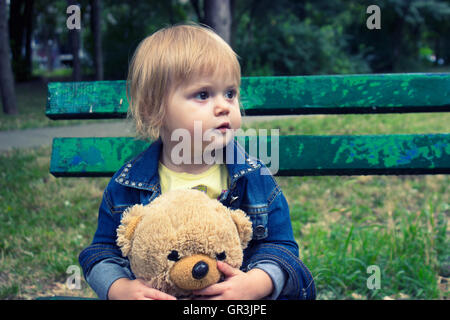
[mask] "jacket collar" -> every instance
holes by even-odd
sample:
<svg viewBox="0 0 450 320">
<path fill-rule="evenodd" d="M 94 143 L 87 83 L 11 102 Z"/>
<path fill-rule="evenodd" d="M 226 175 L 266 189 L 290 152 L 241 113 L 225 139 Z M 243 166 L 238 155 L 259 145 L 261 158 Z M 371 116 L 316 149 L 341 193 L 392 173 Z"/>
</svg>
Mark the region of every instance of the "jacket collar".
<svg viewBox="0 0 450 320">
<path fill-rule="evenodd" d="M 121 185 L 138 189 L 155 191 L 160 189 L 158 170 L 158 163 L 162 149 L 162 142 L 160 138 L 155 141 L 143 152 L 123 166 L 116 175 L 115 181 Z M 237 180 L 247 174 L 260 168 L 261 164 L 257 159 L 249 156 L 242 146 L 233 138 L 223 150 L 223 159 L 227 166 L 230 179 L 230 189 L 234 188 Z"/>
</svg>

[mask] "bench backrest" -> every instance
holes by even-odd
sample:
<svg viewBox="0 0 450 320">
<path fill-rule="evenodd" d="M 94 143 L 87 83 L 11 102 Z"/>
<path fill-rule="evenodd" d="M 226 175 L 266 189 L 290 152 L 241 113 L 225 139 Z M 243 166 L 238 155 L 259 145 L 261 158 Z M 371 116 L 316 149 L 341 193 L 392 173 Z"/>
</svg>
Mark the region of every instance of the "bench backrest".
<svg viewBox="0 0 450 320">
<path fill-rule="evenodd" d="M 275 115 L 380 113 L 430 112 L 450 112 L 450 73 L 428 74 L 388 74 L 274 77 L 242 77 L 241 98 L 246 115 Z M 338 135 L 295 135 L 279 136 L 279 167 L 276 175 L 284 176 L 307 175 L 421 174 L 450 173 L 450 133 L 436 134 Z M 150 144 L 130 137 L 100 138 L 62 138 L 54 138 L 50 169 L 51 173 L 56 176 L 111 176 L 126 161 L 144 150 Z M 128 106 L 124 81 L 98 81 L 94 82 L 63 82 L 49 83 L 46 115 L 52 119 L 75 119 L 126 118 Z M 248 141 L 254 138 L 246 137 L 245 149 L 250 152 Z M 270 138 L 267 142 L 270 149 Z"/>
</svg>

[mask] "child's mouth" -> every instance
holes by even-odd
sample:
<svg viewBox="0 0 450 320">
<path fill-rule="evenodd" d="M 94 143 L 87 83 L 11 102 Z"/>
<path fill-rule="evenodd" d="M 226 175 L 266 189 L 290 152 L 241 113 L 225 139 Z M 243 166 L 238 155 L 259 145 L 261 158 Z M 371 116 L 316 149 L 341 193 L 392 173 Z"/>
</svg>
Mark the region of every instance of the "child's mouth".
<svg viewBox="0 0 450 320">
<path fill-rule="evenodd" d="M 230 129 L 230 124 L 227 122 L 220 125 L 220 126 L 215 129 L 219 131 L 222 133 L 225 133 L 227 129 Z"/>
</svg>

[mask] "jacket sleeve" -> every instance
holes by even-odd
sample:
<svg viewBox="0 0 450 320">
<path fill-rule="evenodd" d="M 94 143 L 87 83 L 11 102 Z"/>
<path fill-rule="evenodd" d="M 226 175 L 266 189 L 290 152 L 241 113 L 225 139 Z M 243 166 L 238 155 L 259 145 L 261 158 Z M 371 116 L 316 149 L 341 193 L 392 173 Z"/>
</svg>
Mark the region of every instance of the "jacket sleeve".
<svg viewBox="0 0 450 320">
<path fill-rule="evenodd" d="M 95 293 L 98 295 L 99 299 L 108 300 L 108 294 L 110 286 L 117 280 L 121 278 L 127 278 L 132 280 L 136 278 L 131 271 L 128 259 L 122 258 L 116 257 L 118 258 L 107 258 L 96 263 L 85 276 L 86 280 Z"/>
<path fill-rule="evenodd" d="M 273 261 L 268 260 L 259 261 L 253 268 L 258 268 L 264 271 L 268 274 L 272 281 L 273 285 L 273 292 L 263 299 L 274 300 L 278 298 L 286 283 L 286 277 L 285 273 L 278 263 L 274 263 Z"/>
<path fill-rule="evenodd" d="M 89 273 L 94 265 L 105 259 L 114 258 L 124 259 L 119 248 L 116 243 L 116 230 L 120 223 L 120 219 L 121 215 L 118 213 L 114 213 L 111 208 L 111 202 L 108 193 L 108 189 L 106 189 L 103 196 L 102 202 L 99 209 L 98 224 L 92 243 L 79 254 L 79 262 L 82 268 L 85 278 Z"/>
<path fill-rule="evenodd" d="M 283 270 L 287 276 L 285 284 L 283 289 L 277 299 L 315 299 L 316 295 L 314 281 L 311 273 L 299 258 L 298 250 L 298 246 L 293 235 L 289 212 L 289 208 L 286 199 L 278 186 L 278 193 L 272 202 L 269 207 L 268 222 L 268 236 L 260 240 L 252 240 L 249 247 L 245 250 L 244 254 L 248 257 L 246 266 L 247 270 L 251 269 L 257 265 L 261 260 L 269 260 L 279 265 Z"/>
</svg>

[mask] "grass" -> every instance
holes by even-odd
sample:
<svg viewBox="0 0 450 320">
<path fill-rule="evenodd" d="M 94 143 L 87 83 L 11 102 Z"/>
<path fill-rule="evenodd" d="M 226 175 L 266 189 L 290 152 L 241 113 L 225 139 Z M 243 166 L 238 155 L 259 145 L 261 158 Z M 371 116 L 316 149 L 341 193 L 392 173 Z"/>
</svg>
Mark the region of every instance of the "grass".
<svg viewBox="0 0 450 320">
<path fill-rule="evenodd" d="M 320 299 L 345 299 L 355 297 L 371 299 L 380 299 L 386 297 L 409 297 L 415 299 L 442 299 L 448 294 L 439 288 L 441 266 L 449 262 L 447 218 L 450 210 L 448 195 L 449 176 L 437 175 L 435 176 L 409 176 L 402 178 L 393 176 L 329 177 L 294 177 L 279 179 L 290 205 L 293 228 L 300 247 L 301 256 L 314 274 Z M 381 288 L 377 290 L 368 289 L 366 283 L 369 276 L 367 268 L 372 265 L 379 266 L 381 273 Z"/>
<path fill-rule="evenodd" d="M 405 176 L 277 177 L 290 206 L 293 229 L 300 248 L 300 256 L 314 275 L 319 299 L 448 299 L 448 280 L 450 264 L 448 217 L 450 213 L 450 175 L 409 175 Z M 83 279 L 80 290 L 69 290 L 65 285 L 68 266 L 76 265 L 79 252 L 90 243 L 96 228 L 98 207 L 108 178 L 54 178 L 48 173 L 50 152 L 48 147 L 0 154 L 0 284 L 0 299 L 29 299 L 44 295 L 96 296 Z M 449 132 L 450 114 L 430 114 L 319 116 L 307 116 L 250 124 L 254 128 L 280 128 L 280 134 L 369 134 Z M 367 287 L 368 278 L 367 267 L 377 265 L 381 271 L 380 289 L 372 290 Z"/>
<path fill-rule="evenodd" d="M 96 215 L 103 190 L 109 179 L 56 179 L 48 173 L 49 165 L 50 147 L 10 152 L 1 155 L 0 160 L 1 175 L 0 190 L 0 217 L 2 221 L 0 229 L 0 299 L 29 299 L 43 294 L 48 295 L 55 294 L 64 295 L 95 296 L 83 279 L 82 290 L 68 290 L 64 284 L 69 275 L 65 272 L 70 265 L 78 265 L 78 253 L 91 241 L 96 223 Z"/>
</svg>

